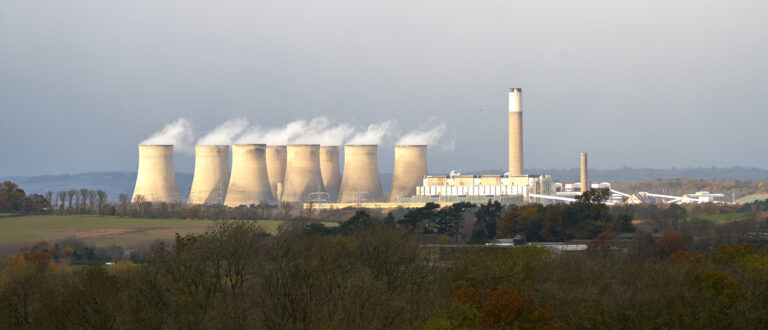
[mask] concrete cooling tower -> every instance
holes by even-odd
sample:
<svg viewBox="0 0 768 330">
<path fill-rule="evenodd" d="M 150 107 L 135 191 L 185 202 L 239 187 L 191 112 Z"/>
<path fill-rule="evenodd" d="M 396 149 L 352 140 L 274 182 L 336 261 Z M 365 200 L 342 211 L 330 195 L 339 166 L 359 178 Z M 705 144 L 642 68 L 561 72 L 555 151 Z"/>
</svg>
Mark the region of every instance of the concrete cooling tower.
<svg viewBox="0 0 768 330">
<path fill-rule="evenodd" d="M 329 196 L 329 201 L 335 201 L 337 200 L 341 182 L 339 148 L 338 146 L 320 146 L 320 165 L 322 177 L 324 184 L 325 191 Z"/>
<path fill-rule="evenodd" d="M 402 196 L 410 196 L 416 194 L 416 187 L 422 185 L 424 177 L 427 175 L 427 145 L 399 145 L 395 147 L 395 161 L 392 188 L 390 192 L 389 202 L 397 202 L 397 197 Z"/>
<path fill-rule="evenodd" d="M 284 188 L 281 198 L 282 201 L 301 201 L 303 202 L 311 200 L 311 193 L 318 192 L 324 192 L 324 185 L 321 172 L 319 152 L 320 150 L 320 145 L 287 145 L 287 163 L 284 180 Z"/>
<path fill-rule="evenodd" d="M 346 145 L 344 148 L 345 156 L 344 169 L 338 202 L 355 202 L 359 201 L 374 202 L 380 202 L 384 200 L 378 171 L 377 154 L 377 145 Z"/>
<path fill-rule="evenodd" d="M 175 176 L 173 164 L 173 145 L 139 145 L 139 163 L 136 183 L 132 200 L 136 202 L 139 195 L 144 196 L 144 201 L 154 202 L 178 203 L 181 201 Z"/>
<path fill-rule="evenodd" d="M 509 160 L 509 175 L 514 176 L 523 175 L 523 145 L 522 122 L 522 92 L 521 88 L 509 88 L 509 131 L 508 135 L 509 141 Z"/>
<path fill-rule="evenodd" d="M 230 176 L 229 155 L 229 146 L 225 145 L 199 145 L 195 147 L 195 164 L 194 175 L 189 197 L 189 204 L 223 204 L 225 198 Z"/>
<path fill-rule="evenodd" d="M 236 144 L 232 146 L 233 159 L 232 164 L 232 172 L 224 204 L 228 206 L 235 207 L 241 205 L 258 204 L 263 201 L 272 204 L 276 203 L 271 191 L 267 174 L 266 155 L 266 146 L 263 144 Z"/>
<path fill-rule="evenodd" d="M 287 160 L 286 146 L 267 146 L 266 155 L 267 171 L 271 190 L 275 199 L 279 200 L 282 192 Z"/>
</svg>

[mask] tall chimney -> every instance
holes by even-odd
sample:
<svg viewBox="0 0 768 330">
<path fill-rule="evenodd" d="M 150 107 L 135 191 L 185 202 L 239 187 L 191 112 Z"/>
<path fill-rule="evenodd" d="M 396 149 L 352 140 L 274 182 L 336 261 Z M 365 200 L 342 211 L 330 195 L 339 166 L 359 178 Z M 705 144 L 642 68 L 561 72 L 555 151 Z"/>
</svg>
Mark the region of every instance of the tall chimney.
<svg viewBox="0 0 768 330">
<path fill-rule="evenodd" d="M 344 145 L 345 156 L 344 169 L 339 197 L 339 202 L 356 202 L 363 199 L 368 202 L 380 202 L 384 200 L 378 171 L 377 150 L 377 145 Z"/>
<path fill-rule="evenodd" d="M 195 148 L 195 164 L 194 175 L 189 197 L 189 204 L 223 204 L 226 194 L 230 176 L 229 153 L 229 145 L 197 145 Z"/>
<path fill-rule="evenodd" d="M 310 201 L 312 192 L 324 192 L 324 185 L 320 168 L 319 145 L 287 145 L 287 163 L 281 200 L 284 201 Z"/>
<path fill-rule="evenodd" d="M 392 185 L 390 193 L 389 202 L 397 202 L 397 197 L 414 195 L 416 191 L 416 187 L 421 185 L 425 176 L 427 175 L 427 145 L 397 145 L 395 148 L 395 161 Z"/>
<path fill-rule="evenodd" d="M 320 165 L 322 177 L 326 193 L 328 193 L 329 201 L 335 201 L 337 200 L 341 182 L 339 146 L 320 146 Z"/>
<path fill-rule="evenodd" d="M 224 204 L 228 206 L 235 207 L 241 205 L 260 204 L 262 201 L 271 204 L 275 203 L 269 184 L 267 173 L 266 160 L 266 145 L 262 144 L 236 144 L 232 146 L 232 172 Z"/>
<path fill-rule="evenodd" d="M 510 88 L 509 93 L 509 175 L 514 176 L 523 175 L 523 145 L 522 122 L 522 92 L 521 88 Z"/>
<path fill-rule="evenodd" d="M 582 193 L 589 190 L 590 188 L 588 179 L 587 164 L 587 153 L 583 151 L 580 155 L 581 172 L 580 181 L 581 189 Z"/>
<path fill-rule="evenodd" d="M 139 163 L 137 177 L 132 201 L 136 202 L 139 195 L 144 196 L 144 201 L 153 202 L 180 203 L 180 197 L 174 171 L 173 160 L 173 145 L 139 145 Z"/>
<path fill-rule="evenodd" d="M 267 172 L 271 190 L 275 199 L 279 200 L 282 192 L 287 160 L 286 146 L 282 145 L 283 146 L 267 146 L 266 155 Z"/>
</svg>

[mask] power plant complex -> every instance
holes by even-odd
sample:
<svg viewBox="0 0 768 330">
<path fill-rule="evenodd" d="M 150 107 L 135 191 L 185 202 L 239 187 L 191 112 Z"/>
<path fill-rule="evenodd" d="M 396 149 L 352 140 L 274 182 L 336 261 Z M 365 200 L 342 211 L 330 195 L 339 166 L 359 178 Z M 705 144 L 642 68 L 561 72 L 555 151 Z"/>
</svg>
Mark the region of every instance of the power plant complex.
<svg viewBox="0 0 768 330">
<path fill-rule="evenodd" d="M 396 145 L 392 186 L 388 193 L 383 192 L 379 174 L 377 145 L 343 145 L 344 160 L 343 169 L 340 160 L 341 147 L 312 144 L 267 145 L 263 144 L 232 144 L 232 165 L 229 164 L 229 145 L 198 145 L 195 149 L 195 168 L 188 204 L 221 204 L 232 207 L 264 203 L 299 202 L 322 208 L 340 208 L 348 206 L 383 207 L 411 206 L 415 203 L 436 202 L 450 203 L 463 201 L 480 202 L 495 200 L 505 203 L 544 202 L 553 200 L 572 201 L 581 187 L 589 187 L 586 170 L 586 153 L 581 154 L 582 176 L 580 184 L 569 185 L 566 190 L 562 184 L 553 182 L 550 176 L 542 174 L 531 175 L 523 173 L 523 144 L 522 89 L 513 87 L 509 91 L 508 172 L 496 175 L 463 175 L 453 172 L 447 175 L 429 175 L 427 164 L 427 145 Z M 139 145 L 139 166 L 133 201 L 181 203 L 173 169 L 173 145 Z"/>
</svg>

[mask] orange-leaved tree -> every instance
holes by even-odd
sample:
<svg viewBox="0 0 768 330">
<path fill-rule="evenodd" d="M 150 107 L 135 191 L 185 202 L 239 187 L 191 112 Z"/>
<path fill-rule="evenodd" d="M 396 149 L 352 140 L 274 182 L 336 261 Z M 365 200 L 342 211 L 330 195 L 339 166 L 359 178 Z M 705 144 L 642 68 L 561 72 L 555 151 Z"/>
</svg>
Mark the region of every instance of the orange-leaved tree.
<svg viewBox="0 0 768 330">
<path fill-rule="evenodd" d="M 686 251 L 688 250 L 683 237 L 678 230 L 667 229 L 663 232 L 661 236 L 657 241 L 657 245 L 661 254 L 665 257 L 669 257 L 676 252 L 681 250 Z"/>
<path fill-rule="evenodd" d="M 520 294 L 513 289 L 475 290 L 465 284 L 453 287 L 452 294 L 454 302 L 458 304 L 458 308 L 453 313 L 455 327 L 477 327 L 501 329 L 558 329 L 559 325 L 552 321 L 552 310 L 548 307 L 538 308 L 529 294 Z"/>
</svg>

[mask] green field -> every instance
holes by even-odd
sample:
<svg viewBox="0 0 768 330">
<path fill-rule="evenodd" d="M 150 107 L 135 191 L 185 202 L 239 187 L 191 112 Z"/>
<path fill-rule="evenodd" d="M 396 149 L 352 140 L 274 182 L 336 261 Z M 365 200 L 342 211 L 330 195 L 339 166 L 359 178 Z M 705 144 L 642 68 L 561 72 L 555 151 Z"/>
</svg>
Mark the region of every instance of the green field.
<svg viewBox="0 0 768 330">
<path fill-rule="evenodd" d="M 737 203 L 742 204 L 750 203 L 751 202 L 764 200 L 768 199 L 768 194 L 755 194 L 751 195 L 745 196 L 736 200 Z"/>
<path fill-rule="evenodd" d="M 114 244 L 126 247 L 136 247 L 145 246 L 157 240 L 169 240 L 174 238 L 176 233 L 185 233 L 202 232 L 208 229 L 215 223 L 211 220 L 154 219 L 83 215 L 63 216 L 45 216 L 31 216 L 0 218 L 0 247 L 16 246 L 34 243 L 38 241 L 45 240 L 52 242 L 68 237 L 76 237 L 88 243 L 92 243 L 100 246 Z M 283 220 L 259 220 L 258 223 L 266 232 L 274 234 Z"/>
<path fill-rule="evenodd" d="M 722 214 L 703 216 L 692 217 L 688 218 L 688 222 L 694 218 L 709 220 L 715 222 L 724 222 L 741 219 L 754 213 L 750 212 L 745 212 L 741 213 L 736 213 Z"/>
</svg>

